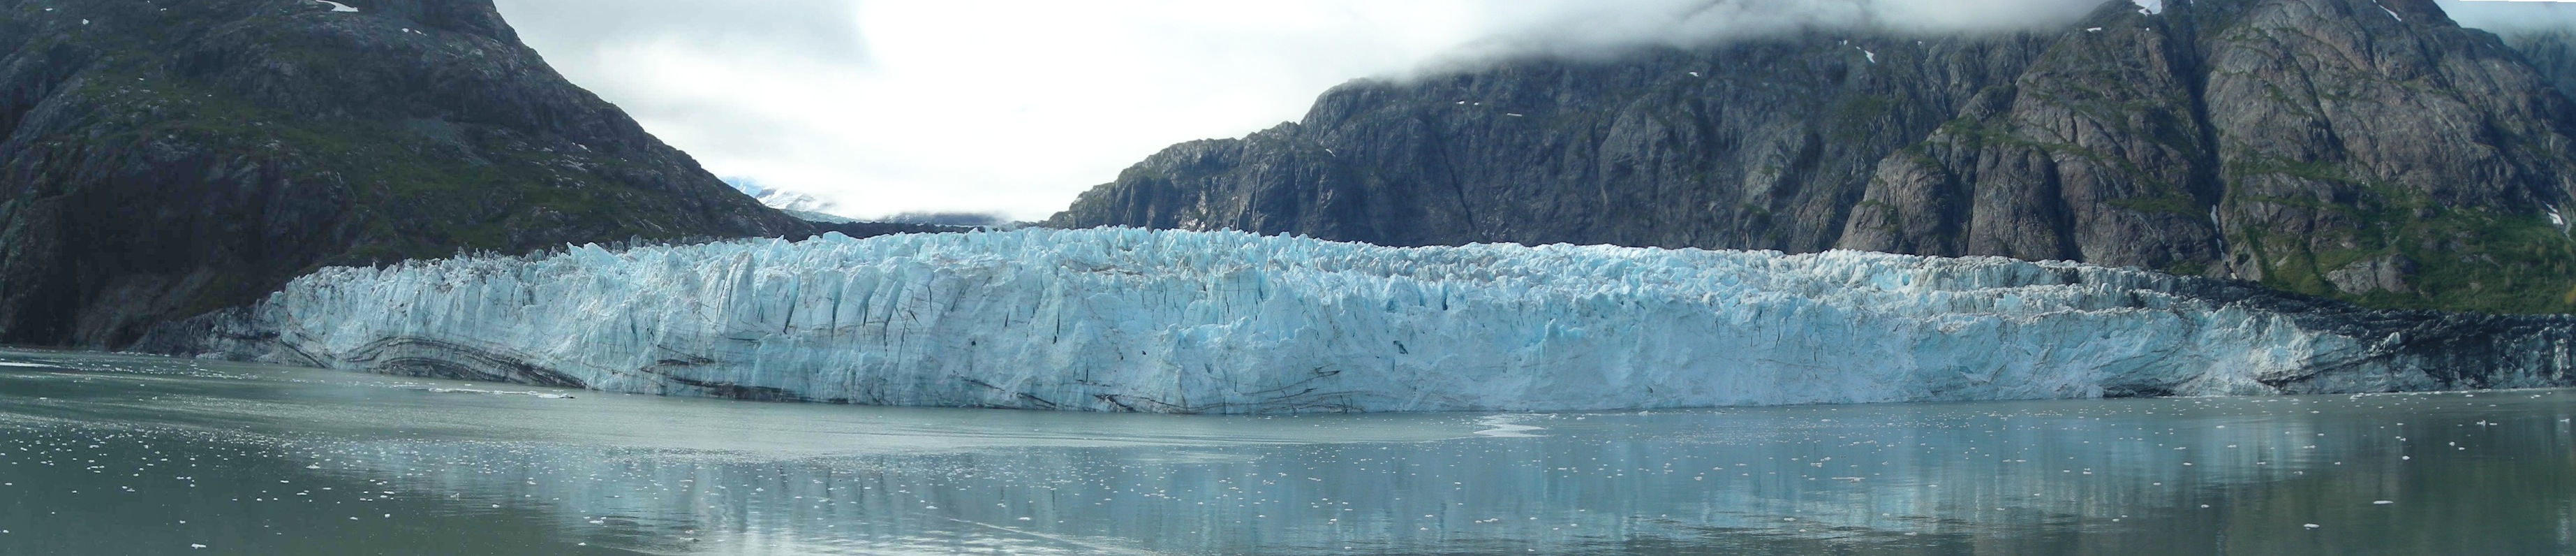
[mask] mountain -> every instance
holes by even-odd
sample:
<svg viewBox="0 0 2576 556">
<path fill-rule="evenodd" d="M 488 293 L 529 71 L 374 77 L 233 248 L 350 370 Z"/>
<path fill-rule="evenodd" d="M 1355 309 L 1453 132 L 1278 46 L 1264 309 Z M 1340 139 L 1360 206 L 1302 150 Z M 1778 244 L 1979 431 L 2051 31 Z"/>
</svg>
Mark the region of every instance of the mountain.
<svg viewBox="0 0 2576 556">
<path fill-rule="evenodd" d="M 1933 255 L 2058 259 L 2243 280 L 2380 307 L 2512 312 L 2576 311 L 2576 246 L 2563 217 L 2576 186 L 2576 106 L 2561 89 L 2575 77 L 2566 35 L 2505 38 L 2459 26 L 2429 0 L 2175 0 L 2157 12 L 2115 0 L 2065 30 L 1950 36 L 1823 30 L 1689 50 L 1663 49 L 1608 62 L 1532 58 L 1475 71 L 1405 80 L 1358 81 L 1325 93 L 1304 119 L 1241 139 L 1189 142 L 1159 153 L 1084 195 L 1048 225 L 1242 230 L 1404 246 L 1505 242 L 1818 251 L 1839 248 Z"/>
<path fill-rule="evenodd" d="M 84 1 L 0 0 L 0 100 L 0 303 L 0 343 L 119 347 L 158 322 L 253 302 L 297 276 L 326 265 L 364 265 L 485 250 L 512 252 L 594 241 L 797 235 L 817 229 L 730 189 L 687 156 L 649 135 L 616 107 L 565 81 L 519 39 L 487 0 L 238 0 Z"/>
<path fill-rule="evenodd" d="M 726 183 L 745 194 L 751 196 L 761 204 L 804 220 L 827 223 L 852 223 L 858 220 L 828 213 L 838 208 L 835 202 L 805 193 L 767 187 L 746 179 L 727 179 Z"/>
<path fill-rule="evenodd" d="M 835 203 L 806 194 L 782 190 L 767 190 L 753 197 L 764 205 L 784 211 L 811 213 L 820 213 L 837 208 Z"/>
<path fill-rule="evenodd" d="M 2520 31 L 2505 37 L 2510 47 L 2524 55 L 2526 60 L 2561 92 L 2576 97 L 2576 30 L 2559 29 L 2544 31 Z"/>
</svg>

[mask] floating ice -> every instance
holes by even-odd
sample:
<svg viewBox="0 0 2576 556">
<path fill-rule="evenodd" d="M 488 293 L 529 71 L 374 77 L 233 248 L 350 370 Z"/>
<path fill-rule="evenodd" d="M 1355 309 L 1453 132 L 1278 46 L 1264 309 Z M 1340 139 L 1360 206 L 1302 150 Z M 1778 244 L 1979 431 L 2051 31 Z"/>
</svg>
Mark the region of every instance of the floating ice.
<svg viewBox="0 0 2576 556">
<path fill-rule="evenodd" d="M 1475 424 L 1489 428 L 1473 433 L 1481 436 L 1501 438 L 1533 438 L 1541 435 L 1530 434 L 1531 431 L 1545 430 L 1541 427 L 1518 424 L 1527 415 L 1498 415 L 1478 419 Z"/>
<path fill-rule="evenodd" d="M 2562 319 L 2482 317 L 2455 322 L 2434 314 L 2375 313 L 2214 281 L 2076 264 L 1838 252 L 1816 254 L 1515 245 L 1397 248 L 1237 233 L 1038 229 L 1006 232 L 743 241 L 615 252 L 589 245 L 542 258 L 474 257 L 379 268 L 328 268 L 298 279 L 253 309 L 221 313 L 155 334 L 186 334 L 185 350 L 236 358 L 413 375 L 507 381 L 635 393 L 897 405 L 1166 412 L 1542 411 L 1784 404 L 2388 391 L 2560 385 L 2569 381 L 2570 331 Z"/>
<path fill-rule="evenodd" d="M 423 388 L 419 390 L 435 393 L 458 393 L 496 395 L 513 395 L 534 397 L 544 399 L 573 399 L 570 395 L 530 391 L 503 391 L 476 389 L 448 388 Z"/>
</svg>

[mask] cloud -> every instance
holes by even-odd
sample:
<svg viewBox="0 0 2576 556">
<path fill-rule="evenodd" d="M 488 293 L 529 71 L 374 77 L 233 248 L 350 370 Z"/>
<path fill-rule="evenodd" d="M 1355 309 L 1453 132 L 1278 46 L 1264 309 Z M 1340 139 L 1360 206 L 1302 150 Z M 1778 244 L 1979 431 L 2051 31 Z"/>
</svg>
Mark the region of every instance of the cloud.
<svg viewBox="0 0 2576 556">
<path fill-rule="evenodd" d="M 1731 40 L 1781 35 L 1819 29 L 1867 29 L 1906 33 L 1947 33 L 2000 31 L 2066 24 L 2100 7 L 2100 0 L 1628 0 L 1613 2 L 1524 1 L 1505 4 L 1511 7 L 1491 34 L 1446 55 L 1443 65 L 1488 63 L 1494 60 L 1534 55 L 1588 58 L 1612 56 L 1646 46 L 1695 47 Z"/>
<path fill-rule="evenodd" d="M 2496 0 L 2474 1 L 2436 0 L 2462 26 L 2481 28 L 2503 34 L 2527 31 L 2576 30 L 2576 3 L 2547 0 L 2502 1 Z"/>
<path fill-rule="evenodd" d="M 856 217 L 910 212 L 1000 212 L 1017 219 L 1039 218 L 1064 207 L 1079 192 L 1172 143 L 1203 137 L 1236 136 L 1298 117 L 1317 92 L 1354 77 L 1398 70 L 1477 35 L 1478 28 L 1449 17 L 1475 11 L 1476 0 L 1252 2 L 1141 0 L 1062 2 L 976 0 L 910 1 L 799 0 L 766 3 L 599 0 L 500 0 L 503 13 L 566 76 L 626 109 L 655 134 L 694 155 L 719 175 L 754 178 L 770 186 L 832 197 Z"/>
<path fill-rule="evenodd" d="M 1000 213 L 1011 219 L 1038 219 L 1064 207 L 1079 193 L 1170 144 L 1202 138 L 1236 137 L 1301 117 L 1317 93 L 1349 80 L 1530 55 L 1600 56 L 1652 45 L 1686 46 L 1799 28 L 1868 26 L 1923 32 L 1996 29 L 2068 21 L 2100 5 L 2090 0 L 1324 0 L 1210 2 L 1203 0 L 767 0 L 756 2 L 689 0 L 497 0 L 524 38 L 570 79 L 622 106 L 659 137 L 691 153 L 717 174 L 831 199 L 849 216 L 878 217 L 910 212 Z M 2555 16 L 2559 6 L 2517 6 Z M 2532 17 L 2508 14 L 2491 19 L 2508 23 Z"/>
<path fill-rule="evenodd" d="M 757 53 L 767 57 L 782 56 L 845 61 L 864 60 L 864 51 L 855 27 L 854 5 L 844 0 L 766 0 L 758 2 L 712 2 L 701 0 L 502 0 L 498 6 L 515 26 L 532 27 L 541 32 L 523 38 L 549 54 L 567 54 L 577 65 L 591 60 L 578 60 L 625 43 L 668 41 L 735 54 Z"/>
</svg>

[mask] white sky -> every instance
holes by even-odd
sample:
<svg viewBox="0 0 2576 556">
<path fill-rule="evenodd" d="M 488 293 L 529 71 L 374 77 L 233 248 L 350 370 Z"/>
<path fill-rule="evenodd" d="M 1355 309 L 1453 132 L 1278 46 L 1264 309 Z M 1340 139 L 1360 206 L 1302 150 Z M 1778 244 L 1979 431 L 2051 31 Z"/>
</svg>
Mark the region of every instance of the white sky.
<svg viewBox="0 0 2576 556">
<path fill-rule="evenodd" d="M 2072 17 L 2096 4 L 2089 0 L 1310 0 L 1274 1 L 1143 0 L 499 0 L 500 8 L 526 40 L 571 80 L 622 106 L 654 134 L 697 157 L 711 172 L 835 200 L 846 216 L 873 217 L 912 211 L 996 212 L 1013 219 L 1041 219 L 1128 166 L 1176 142 L 1237 136 L 1299 118 L 1318 93 L 1353 78 L 1397 74 L 1429 64 L 1528 51 L 1595 52 L 1648 43 L 1682 43 L 1806 23 L 1872 22 L 1936 28 L 1989 27 Z M 2565 5 L 2507 5 L 2548 16 L 2570 13 Z"/>
</svg>

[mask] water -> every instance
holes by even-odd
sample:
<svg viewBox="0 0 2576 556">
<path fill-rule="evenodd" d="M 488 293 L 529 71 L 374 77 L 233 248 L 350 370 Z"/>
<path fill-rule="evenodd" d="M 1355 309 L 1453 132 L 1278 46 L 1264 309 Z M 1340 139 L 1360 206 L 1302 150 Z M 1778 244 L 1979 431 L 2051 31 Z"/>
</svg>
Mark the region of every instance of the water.
<svg viewBox="0 0 2576 556">
<path fill-rule="evenodd" d="M 2576 391 L 1810 407 L 1638 413 L 1209 417 L 870 408 L 670 399 L 133 357 L 0 351 L 0 554 L 716 554 L 1909 554 L 2571 554 L 2576 542 Z"/>
</svg>

